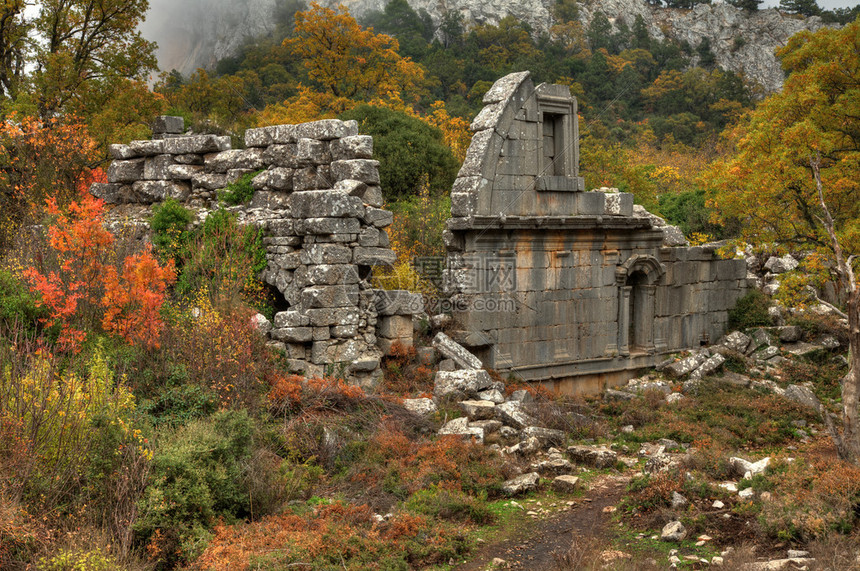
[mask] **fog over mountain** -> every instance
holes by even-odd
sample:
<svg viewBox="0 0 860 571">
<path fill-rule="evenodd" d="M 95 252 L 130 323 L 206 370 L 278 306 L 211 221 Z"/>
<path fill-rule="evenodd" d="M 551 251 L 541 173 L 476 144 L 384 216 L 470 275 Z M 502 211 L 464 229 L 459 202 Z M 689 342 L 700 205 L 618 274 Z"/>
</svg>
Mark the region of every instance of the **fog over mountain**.
<svg viewBox="0 0 860 571">
<path fill-rule="evenodd" d="M 613 24 L 623 19 L 630 28 L 636 15 L 642 16 L 652 37 L 660 39 L 666 36 L 697 46 L 707 36 L 718 64 L 723 68 L 742 74 L 769 92 L 780 89 L 784 74 L 773 50 L 785 43 L 790 36 L 804 29 L 815 30 L 823 25 L 820 17 L 801 18 L 770 9 L 749 13 L 718 1 L 711 4 L 700 4 L 691 10 L 655 8 L 643 0 L 601 0 L 580 3 L 580 18 L 586 26 L 599 11 L 605 13 Z M 142 30 L 144 36 L 159 43 L 158 59 L 162 70 L 177 69 L 187 77 L 199 67 L 212 67 L 220 59 L 234 54 L 246 38 L 265 34 L 275 29 L 277 8 L 297 4 L 303 0 L 150 0 L 151 8 Z M 414 10 L 426 10 L 437 26 L 448 12 L 458 13 L 466 26 L 485 23 L 496 24 L 508 14 L 526 22 L 537 32 L 548 33 L 553 23 L 552 12 L 557 0 L 514 0 L 489 2 L 485 0 L 408 0 Z M 388 0 L 321 0 L 321 4 L 331 6 L 342 4 L 359 20 L 370 11 L 383 10 Z M 835 3 L 845 0 L 824 0 Z"/>
<path fill-rule="evenodd" d="M 159 47 L 157 54 L 161 69 L 167 71 L 175 68 L 187 76 L 197 68 L 212 66 L 220 59 L 233 54 L 246 37 L 252 37 L 267 33 L 272 29 L 274 21 L 273 12 L 276 0 L 150 0 L 150 9 L 146 20 L 140 30 L 146 38 L 157 42 Z"/>
</svg>

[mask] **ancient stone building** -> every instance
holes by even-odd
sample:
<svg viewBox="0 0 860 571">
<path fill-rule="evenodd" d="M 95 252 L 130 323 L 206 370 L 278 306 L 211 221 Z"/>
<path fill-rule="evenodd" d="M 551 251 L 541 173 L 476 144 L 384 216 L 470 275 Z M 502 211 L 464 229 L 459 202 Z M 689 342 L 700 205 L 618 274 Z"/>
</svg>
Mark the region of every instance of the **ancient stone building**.
<svg viewBox="0 0 860 571">
<path fill-rule="evenodd" d="M 218 204 L 218 193 L 242 176 L 253 172 L 254 193 L 250 203 L 230 208 L 242 223 L 263 228 L 268 265 L 261 278 L 280 292 L 284 308 L 265 329 L 291 360 L 292 368 L 312 376 L 335 372 L 360 383 L 371 384 L 380 376 L 380 357 L 397 341 L 412 345 L 412 314 L 422 311 L 421 297 L 405 291 L 383 292 L 373 288 L 369 280 L 373 266 L 392 264 L 396 256 L 389 246 L 385 229 L 392 221 L 392 214 L 383 209 L 377 161 L 372 160 L 372 138 L 359 135 L 356 121 L 325 120 L 295 125 L 282 125 L 247 130 L 244 149 L 231 149 L 230 138 L 211 135 L 185 135 L 183 120 L 178 117 L 158 117 L 153 127 L 154 139 L 110 146 L 114 160 L 108 168 L 108 183 L 92 185 L 91 193 L 115 206 L 110 216 L 115 222 L 146 224 L 152 212 L 151 206 L 172 197 L 193 211 L 200 223 Z"/>
<path fill-rule="evenodd" d="M 527 71 L 500 78 L 484 97 L 485 106 L 471 126 L 475 134 L 452 191 L 452 214 L 446 234 L 450 304 L 457 328 L 454 337 L 476 353 L 484 365 L 526 381 L 541 381 L 564 393 L 591 390 L 628 379 L 640 369 L 658 364 L 668 354 L 715 341 L 724 333 L 728 311 L 747 288 L 745 261 L 719 259 L 711 247 L 688 247 L 682 233 L 633 203 L 632 194 L 586 191 L 578 170 L 579 156 L 576 100 L 564 85 L 534 85 Z"/>
</svg>

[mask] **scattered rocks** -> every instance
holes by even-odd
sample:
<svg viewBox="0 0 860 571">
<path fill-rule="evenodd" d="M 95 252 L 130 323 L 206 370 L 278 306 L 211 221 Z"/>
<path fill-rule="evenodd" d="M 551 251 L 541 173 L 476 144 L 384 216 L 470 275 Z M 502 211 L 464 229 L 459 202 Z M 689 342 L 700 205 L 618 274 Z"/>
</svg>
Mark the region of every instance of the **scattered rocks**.
<svg viewBox="0 0 860 571">
<path fill-rule="evenodd" d="M 665 525 L 662 530 L 660 536 L 661 540 L 669 542 L 681 542 L 687 537 L 687 530 L 680 521 L 673 521 Z"/>
<path fill-rule="evenodd" d="M 487 372 L 483 370 L 471 369 L 472 370 L 446 371 L 437 371 L 435 377 L 434 392 L 434 396 L 437 400 L 441 400 L 453 397 L 456 398 L 471 398 L 476 397 L 479 391 L 489 388 L 492 384 L 492 380 Z"/>
</svg>

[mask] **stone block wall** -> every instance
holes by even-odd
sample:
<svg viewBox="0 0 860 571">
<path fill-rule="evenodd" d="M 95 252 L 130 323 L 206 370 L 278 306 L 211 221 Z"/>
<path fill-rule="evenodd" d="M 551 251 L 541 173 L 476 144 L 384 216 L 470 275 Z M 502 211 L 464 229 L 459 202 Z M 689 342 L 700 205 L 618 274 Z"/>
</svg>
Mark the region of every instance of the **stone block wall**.
<svg viewBox="0 0 860 571">
<path fill-rule="evenodd" d="M 154 139 L 110 146 L 114 160 L 108 168 L 108 183 L 92 185 L 91 193 L 117 206 L 118 216 L 126 215 L 129 208 L 136 208 L 136 218 L 145 219 L 151 205 L 172 197 L 193 209 L 201 220 L 217 205 L 218 192 L 247 173 L 257 173 L 251 181 L 255 191 L 250 204 L 233 208 L 241 222 L 263 227 L 268 266 L 260 277 L 279 291 L 288 310 L 276 313 L 270 335 L 293 361 L 294 368 L 312 375 L 337 370 L 360 382 L 370 382 L 379 376 L 379 358 L 395 340 L 411 344 L 412 314 L 422 310 L 420 297 L 404 292 L 383 292 L 370 286 L 371 269 L 395 262 L 385 229 L 393 220 L 392 213 L 384 210 L 377 161 L 372 160 L 373 138 L 359 134 L 356 121 L 325 120 L 295 125 L 280 125 L 247 130 L 244 149 L 232 149 L 230 138 L 212 135 L 183 135 L 182 118 L 159 117 L 153 126 Z"/>
<path fill-rule="evenodd" d="M 725 330 L 728 310 L 747 289 L 745 261 L 718 259 L 712 247 L 689 248 L 682 232 L 632 202 L 634 196 L 609 189 L 586 192 L 578 171 L 578 136 L 576 102 L 564 85 L 533 85 L 527 71 L 500 78 L 483 99 L 486 105 L 471 126 L 475 133 L 465 161 L 452 190 L 452 214 L 445 237 L 448 250 L 448 286 L 457 330 L 453 335 L 477 354 L 485 365 L 523 380 L 544 382 L 563 392 L 594 390 L 627 380 L 642 368 L 656 365 L 668 353 L 716 341 Z"/>
</svg>

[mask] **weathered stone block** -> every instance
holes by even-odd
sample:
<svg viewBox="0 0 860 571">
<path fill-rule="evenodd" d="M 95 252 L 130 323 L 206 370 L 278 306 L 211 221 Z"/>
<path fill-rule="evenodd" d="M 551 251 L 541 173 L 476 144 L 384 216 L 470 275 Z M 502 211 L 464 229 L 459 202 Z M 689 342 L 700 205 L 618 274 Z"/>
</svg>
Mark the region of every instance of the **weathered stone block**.
<svg viewBox="0 0 860 571">
<path fill-rule="evenodd" d="M 295 193 L 292 198 L 293 210 L 293 216 L 297 218 L 356 218 L 365 215 L 365 208 L 358 197 L 348 195 L 346 192 L 334 190 L 318 190 Z"/>
<path fill-rule="evenodd" d="M 274 327 L 277 328 L 300 327 L 310 325 L 310 318 L 298 311 L 290 310 L 289 311 L 279 312 L 274 315 Z"/>
<path fill-rule="evenodd" d="M 174 160 L 177 164 L 192 165 L 203 165 L 205 161 L 204 156 L 197 154 L 182 154 L 180 155 L 174 155 Z"/>
<path fill-rule="evenodd" d="M 528 413 L 522 403 L 516 402 L 506 402 L 495 406 L 496 418 L 506 425 L 518 429 L 522 429 L 528 426 L 536 425 L 537 421 Z"/>
<path fill-rule="evenodd" d="M 365 159 L 371 159 L 373 152 L 373 140 L 371 136 L 358 135 L 332 140 L 330 144 L 331 159 L 337 161 L 342 160 Z"/>
<path fill-rule="evenodd" d="M 357 269 L 352 264 L 338 264 L 334 265 L 328 264 L 308 266 L 308 272 L 307 276 L 308 282 L 313 285 L 357 284 L 359 280 Z"/>
<path fill-rule="evenodd" d="M 438 371 L 434 378 L 434 396 L 436 399 L 455 398 L 472 398 L 476 396 L 479 391 L 489 388 L 492 384 L 492 380 L 487 372 L 483 370 L 463 370 L 450 372 L 442 371 Z"/>
<path fill-rule="evenodd" d="M 478 443 L 482 443 L 484 438 L 484 432 L 482 428 L 469 426 L 468 418 L 462 417 L 447 422 L 439 431 L 438 435 L 454 435 L 466 438 L 474 438 Z"/>
<path fill-rule="evenodd" d="M 433 414 L 438 410 L 437 406 L 431 398 L 418 398 L 414 399 L 403 399 L 403 406 L 409 411 L 422 416 L 428 416 Z"/>
<path fill-rule="evenodd" d="M 299 220 L 297 226 L 297 233 L 300 235 L 319 235 L 342 234 L 357 234 L 360 230 L 360 223 L 358 219 L 354 218 L 311 218 L 304 220 Z"/>
<path fill-rule="evenodd" d="M 207 190 L 216 190 L 225 188 L 228 183 L 226 175 L 222 174 L 213 174 L 204 172 L 194 174 L 191 180 L 193 188 L 201 188 Z"/>
<path fill-rule="evenodd" d="M 352 262 L 352 252 L 350 248 L 337 244 L 311 244 L 301 250 L 300 255 L 302 263 L 312 265 L 345 264 Z"/>
<path fill-rule="evenodd" d="M 327 164 L 331 162 L 331 155 L 329 151 L 327 142 L 314 139 L 301 138 L 297 140 L 296 155 L 296 160 L 302 165 L 316 165 Z"/>
<path fill-rule="evenodd" d="M 457 343 L 449 337 L 444 332 L 438 332 L 431 343 L 439 352 L 447 358 L 452 359 L 461 369 L 481 369 L 483 366 L 480 360 L 461 345 Z"/>
<path fill-rule="evenodd" d="M 413 331 L 412 319 L 408 316 L 387 316 L 379 318 L 376 329 L 376 336 L 391 339 L 396 339 L 408 337 L 412 337 Z"/>
<path fill-rule="evenodd" d="M 159 155 L 145 158 L 143 176 L 145 180 L 165 180 L 172 178 L 169 173 L 169 168 L 174 162 L 171 155 Z"/>
<path fill-rule="evenodd" d="M 355 120 L 343 121 L 335 119 L 327 119 L 296 125 L 296 134 L 298 138 L 304 138 L 324 140 L 329 140 L 358 135 L 358 124 Z"/>
<path fill-rule="evenodd" d="M 142 157 L 159 155 L 165 153 L 165 145 L 163 140 L 139 140 L 133 141 L 129 144 L 129 150 L 136 156 Z"/>
<path fill-rule="evenodd" d="M 182 202 L 187 199 L 191 192 L 190 186 L 186 183 L 175 181 L 162 181 L 139 181 L 132 184 L 132 190 L 133 202 L 150 203 L 162 201 L 168 198 L 172 198 Z"/>
<path fill-rule="evenodd" d="M 183 154 L 203 154 L 228 150 L 231 145 L 229 136 L 204 135 L 195 135 L 195 136 L 171 138 L 160 141 L 163 145 L 163 153 L 178 155 Z"/>
<path fill-rule="evenodd" d="M 381 228 L 387 227 L 393 223 L 393 214 L 392 212 L 372 207 L 366 207 L 363 217 L 365 222 L 374 226 L 374 227 Z"/>
<path fill-rule="evenodd" d="M 537 489 L 540 478 L 539 474 L 536 471 L 518 476 L 512 479 L 505 481 L 502 485 L 502 490 L 506 495 L 511 496 L 519 495 Z"/>
<path fill-rule="evenodd" d="M 225 173 L 233 169 L 237 169 L 258 170 L 265 167 L 266 163 L 264 158 L 265 154 L 263 150 L 258 148 L 250 148 L 248 149 L 235 149 L 209 154 L 205 158 L 205 167 L 207 172 L 220 173 Z"/>
<path fill-rule="evenodd" d="M 370 159 L 355 159 L 349 160 L 332 161 L 331 165 L 331 171 L 334 181 L 349 180 L 357 180 L 369 184 L 378 185 L 380 182 L 378 168 L 380 162 Z"/>
<path fill-rule="evenodd" d="M 531 74 L 527 71 L 522 72 L 513 73 L 503 77 L 496 81 L 490 89 L 485 94 L 483 98 L 483 103 L 488 104 L 504 101 L 511 97 L 523 81 L 527 79 Z"/>
<path fill-rule="evenodd" d="M 567 494 L 577 493 L 579 477 L 570 475 L 561 475 L 554 478 L 552 484 L 553 490 L 558 493 Z"/>
<path fill-rule="evenodd" d="M 297 146 L 294 142 L 290 144 L 272 145 L 267 148 L 263 155 L 263 160 L 268 164 L 272 166 L 288 168 L 297 168 L 301 165 L 297 158 Z"/>
<path fill-rule="evenodd" d="M 392 266 L 396 260 L 396 255 L 394 251 L 388 248 L 370 247 L 362 247 L 360 246 L 353 249 L 353 263 L 358 265 L 373 266 Z"/>
<path fill-rule="evenodd" d="M 349 325 L 358 324 L 359 320 L 359 310 L 352 308 L 322 308 L 318 309 L 309 309 L 305 312 L 310 321 L 310 325 L 317 327 L 326 326 Z"/>
<path fill-rule="evenodd" d="M 109 183 L 130 183 L 138 181 L 143 178 L 145 159 L 141 158 L 140 159 L 122 160 L 113 161 L 108 167 L 107 176 Z"/>
<path fill-rule="evenodd" d="M 567 450 L 568 455 L 574 462 L 594 467 L 600 469 L 614 467 L 617 462 L 617 454 L 613 451 L 603 448 L 594 448 L 586 446 L 570 446 Z"/>
<path fill-rule="evenodd" d="M 167 178 L 175 180 L 191 180 L 195 175 L 203 172 L 203 165 L 175 164 L 170 164 L 167 168 Z"/>
<path fill-rule="evenodd" d="M 289 343 L 297 343 L 310 342 L 313 337 L 313 328 L 309 327 L 286 327 L 284 328 L 276 328 L 272 330 L 273 337 L 282 341 Z"/>
<path fill-rule="evenodd" d="M 301 296 L 302 307 L 307 308 L 328 308 L 355 307 L 358 302 L 358 284 L 351 285 L 324 285 L 305 288 Z"/>
<path fill-rule="evenodd" d="M 289 191 L 293 190 L 293 169 L 281 167 L 274 167 L 261 173 L 252 179 L 252 186 L 257 190 L 267 188 L 278 191 Z"/>
<path fill-rule="evenodd" d="M 117 160 L 126 160 L 139 157 L 128 145 L 118 144 L 111 144 L 109 147 L 109 153 L 112 159 Z"/>
<path fill-rule="evenodd" d="M 380 316 L 397 315 L 412 315 L 420 313 L 424 308 L 424 302 L 421 294 L 416 294 L 403 290 L 373 290 L 375 308 Z"/>
<path fill-rule="evenodd" d="M 461 401 L 458 405 L 462 411 L 466 414 L 469 419 L 473 421 L 478 420 L 489 420 L 494 418 L 495 414 L 495 404 L 491 402 L 482 400 L 468 400 L 464 401 Z"/>
<path fill-rule="evenodd" d="M 90 188 L 90 193 L 97 198 L 101 199 L 108 204 L 118 204 L 127 202 L 131 196 L 130 195 L 131 188 L 129 186 L 116 183 L 93 183 Z"/>
</svg>

